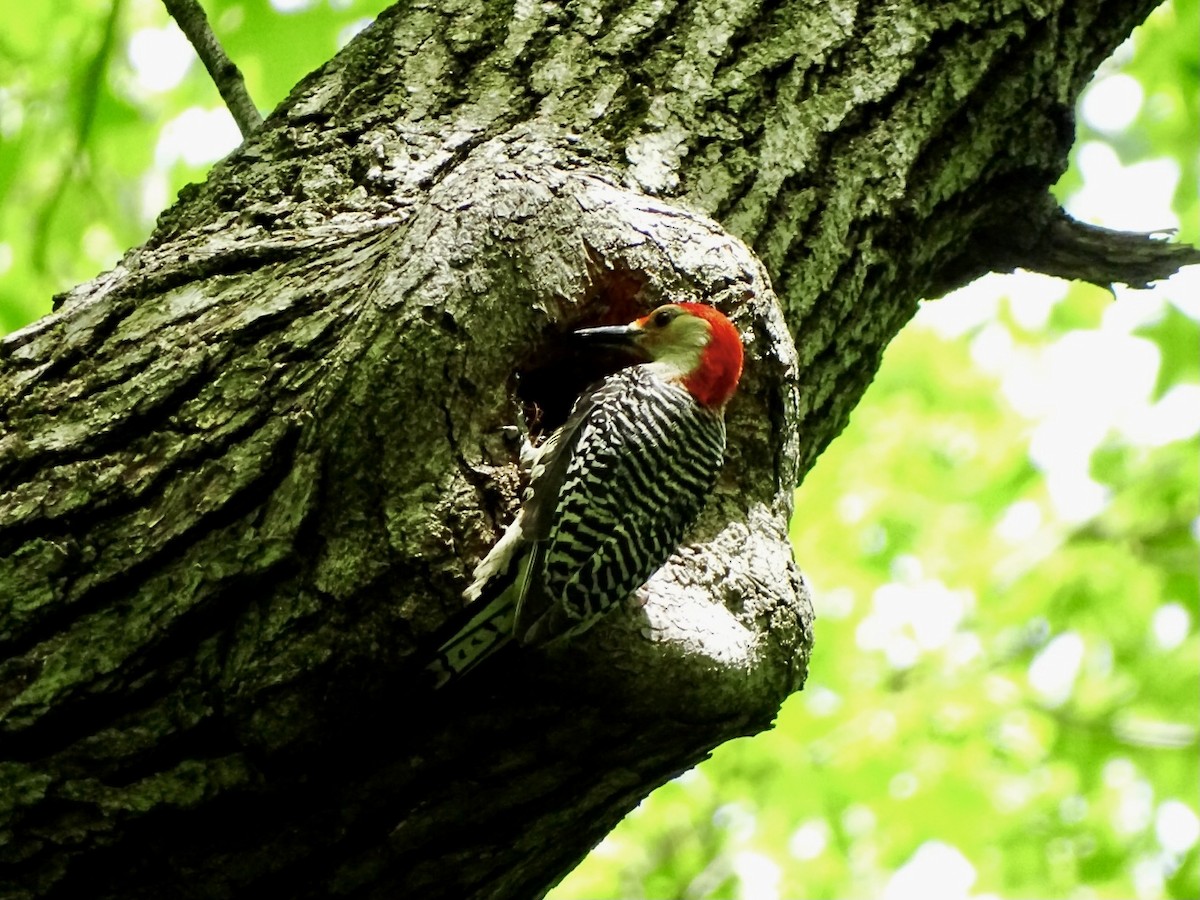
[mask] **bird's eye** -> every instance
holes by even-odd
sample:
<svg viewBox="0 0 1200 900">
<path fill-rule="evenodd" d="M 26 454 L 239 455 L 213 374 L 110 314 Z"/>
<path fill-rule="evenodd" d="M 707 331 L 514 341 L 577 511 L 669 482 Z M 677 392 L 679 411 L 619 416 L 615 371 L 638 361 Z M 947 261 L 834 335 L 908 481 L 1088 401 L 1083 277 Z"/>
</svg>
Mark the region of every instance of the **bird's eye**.
<svg viewBox="0 0 1200 900">
<path fill-rule="evenodd" d="M 667 309 L 663 309 L 654 314 L 653 318 L 653 322 L 656 327 L 664 328 L 670 324 L 674 316 L 671 310 Z"/>
</svg>

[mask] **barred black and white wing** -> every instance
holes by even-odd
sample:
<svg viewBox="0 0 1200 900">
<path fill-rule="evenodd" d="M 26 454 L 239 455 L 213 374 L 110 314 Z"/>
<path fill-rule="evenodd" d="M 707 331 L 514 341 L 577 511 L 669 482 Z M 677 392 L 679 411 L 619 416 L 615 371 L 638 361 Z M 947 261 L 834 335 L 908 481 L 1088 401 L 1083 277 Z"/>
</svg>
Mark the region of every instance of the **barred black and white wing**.
<svg viewBox="0 0 1200 900">
<path fill-rule="evenodd" d="M 514 624 L 515 634 L 523 644 L 540 644 L 584 631 L 611 607 L 633 593 L 665 563 L 699 513 L 714 486 L 724 457 L 725 431 L 722 414 L 701 406 L 680 386 L 660 380 L 642 366 L 621 371 L 600 385 L 572 436 L 570 448 L 559 461 L 563 472 L 553 493 L 552 512 L 538 510 L 540 552 L 532 561 Z"/>
<path fill-rule="evenodd" d="M 468 622 L 440 647 L 437 660 L 429 666 L 441 684 L 475 665 L 513 636 L 526 645 L 538 645 L 582 632 L 647 581 L 679 545 L 713 488 L 724 458 L 725 430 L 722 412 L 701 406 L 682 386 L 657 378 L 649 366 L 637 366 L 614 373 L 580 398 L 566 424 L 545 443 L 532 467 L 530 484 L 518 517 L 477 568 L 467 598 L 480 604 Z"/>
</svg>

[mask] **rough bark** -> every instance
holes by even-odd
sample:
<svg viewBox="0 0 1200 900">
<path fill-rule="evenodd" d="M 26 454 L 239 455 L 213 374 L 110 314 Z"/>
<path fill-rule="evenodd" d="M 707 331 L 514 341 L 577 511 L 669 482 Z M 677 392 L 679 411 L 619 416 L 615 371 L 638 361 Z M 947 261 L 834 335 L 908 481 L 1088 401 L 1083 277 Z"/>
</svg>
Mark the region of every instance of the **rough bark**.
<svg viewBox="0 0 1200 900">
<path fill-rule="evenodd" d="M 988 4 L 696 3 L 398 5 L 301 85 L 245 144 L 163 216 L 153 237 L 112 271 L 62 297 L 58 312 L 0 344 L 0 852 L 6 897 L 539 897 L 651 789 L 731 737 L 762 730 L 806 674 L 812 612 L 786 540 L 792 488 L 845 423 L 890 340 L 918 304 L 989 269 L 1038 264 L 1043 231 L 1076 276 L 1141 283 L 1185 262 L 1134 238 L 1138 268 L 1102 260 L 1108 236 L 1074 231 L 1045 197 L 1065 165 L 1074 99 L 1092 71 L 1153 5 L 1095 0 Z M 431 634 L 456 613 L 470 570 L 512 515 L 520 485 L 513 425 L 552 426 L 590 375 L 556 340 L 571 326 L 623 318 L 664 298 L 702 298 L 732 313 L 748 339 L 746 383 L 729 412 L 730 449 L 723 481 L 692 539 L 625 609 L 562 653 L 508 653 L 448 690 L 428 692 L 418 662 Z"/>
</svg>

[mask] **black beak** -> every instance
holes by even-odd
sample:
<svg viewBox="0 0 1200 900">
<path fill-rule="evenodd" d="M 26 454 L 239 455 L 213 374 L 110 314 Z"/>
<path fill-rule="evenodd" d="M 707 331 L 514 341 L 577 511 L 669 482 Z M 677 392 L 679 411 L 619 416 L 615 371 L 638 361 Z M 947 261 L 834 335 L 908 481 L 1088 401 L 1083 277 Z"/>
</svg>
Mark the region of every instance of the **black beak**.
<svg viewBox="0 0 1200 900">
<path fill-rule="evenodd" d="M 593 346 L 605 348 L 624 349 L 631 349 L 635 347 L 637 341 L 644 333 L 641 329 L 631 324 L 627 325 L 593 327 L 577 330 L 573 334 L 578 338 Z"/>
</svg>

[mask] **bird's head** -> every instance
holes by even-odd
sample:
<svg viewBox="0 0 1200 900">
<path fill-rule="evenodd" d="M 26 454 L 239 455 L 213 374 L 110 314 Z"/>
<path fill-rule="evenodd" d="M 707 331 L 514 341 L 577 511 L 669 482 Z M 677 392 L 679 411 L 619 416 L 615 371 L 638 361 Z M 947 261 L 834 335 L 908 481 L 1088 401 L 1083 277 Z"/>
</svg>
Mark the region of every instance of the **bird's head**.
<svg viewBox="0 0 1200 900">
<path fill-rule="evenodd" d="M 734 393 L 742 371 L 743 351 L 739 333 L 727 317 L 711 306 L 690 302 L 664 304 L 648 314 L 624 326 L 609 326 L 579 330 L 576 334 L 595 343 L 634 349 L 644 354 L 665 380 L 678 381 L 703 405 L 716 408 L 724 405 Z"/>
</svg>

